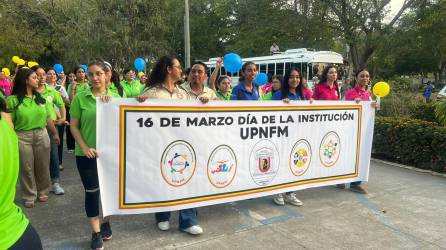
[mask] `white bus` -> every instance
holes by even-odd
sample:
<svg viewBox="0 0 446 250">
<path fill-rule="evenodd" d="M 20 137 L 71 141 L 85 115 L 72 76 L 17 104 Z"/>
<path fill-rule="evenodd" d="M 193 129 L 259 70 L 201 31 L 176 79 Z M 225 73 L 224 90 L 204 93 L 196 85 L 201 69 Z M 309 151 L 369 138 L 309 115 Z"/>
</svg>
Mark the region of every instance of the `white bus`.
<svg viewBox="0 0 446 250">
<path fill-rule="evenodd" d="M 324 67 L 330 64 L 333 64 L 338 66 L 343 65 L 343 58 L 341 54 L 330 51 L 316 51 L 303 48 L 297 49 L 289 49 L 284 52 L 272 55 L 247 58 L 242 59 L 243 63 L 249 61 L 254 62 L 257 66 L 259 73 L 265 73 L 270 76 L 277 75 L 283 76 L 286 70 L 294 67 L 300 69 L 310 88 L 313 88 L 313 78 L 315 74 L 320 75 Z M 226 75 L 231 76 L 233 85 L 238 84 L 239 73 L 228 73 L 223 66 L 219 75 Z M 213 72 L 217 58 L 210 58 L 209 61 L 204 63 L 208 66 L 209 75 Z"/>
</svg>

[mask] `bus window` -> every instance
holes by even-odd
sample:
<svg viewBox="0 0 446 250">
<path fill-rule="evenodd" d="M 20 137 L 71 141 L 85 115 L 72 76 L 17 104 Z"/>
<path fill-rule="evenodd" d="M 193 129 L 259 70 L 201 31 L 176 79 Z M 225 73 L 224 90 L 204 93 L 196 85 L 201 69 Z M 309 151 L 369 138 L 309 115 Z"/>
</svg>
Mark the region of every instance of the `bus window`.
<svg viewBox="0 0 446 250">
<path fill-rule="evenodd" d="M 267 65 L 268 73 L 272 75 L 276 75 L 276 73 L 275 64 L 269 64 Z"/>
<path fill-rule="evenodd" d="M 266 67 L 268 66 L 265 64 L 261 64 L 259 68 L 259 73 L 267 73 Z"/>
<path fill-rule="evenodd" d="M 283 77 L 284 73 L 284 63 L 277 63 L 276 66 L 276 75 L 282 75 Z"/>
<path fill-rule="evenodd" d="M 227 74 L 225 69 L 226 68 L 222 67 L 221 66 L 220 75 L 226 75 Z"/>
<path fill-rule="evenodd" d="M 292 67 L 292 63 L 285 63 L 285 72 L 291 69 Z"/>
</svg>

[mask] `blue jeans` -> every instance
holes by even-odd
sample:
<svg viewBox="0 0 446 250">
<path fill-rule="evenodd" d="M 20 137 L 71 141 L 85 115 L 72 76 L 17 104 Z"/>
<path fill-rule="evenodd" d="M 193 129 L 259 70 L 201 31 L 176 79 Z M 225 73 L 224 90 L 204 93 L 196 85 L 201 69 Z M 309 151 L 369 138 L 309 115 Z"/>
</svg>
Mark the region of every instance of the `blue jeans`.
<svg viewBox="0 0 446 250">
<path fill-rule="evenodd" d="M 350 185 L 358 186 L 361 185 L 362 182 L 360 181 L 356 181 L 358 182 L 351 182 Z"/>
<path fill-rule="evenodd" d="M 62 163 L 63 151 L 63 142 L 65 127 L 65 125 L 57 125 L 56 127 L 58 131 L 60 140 L 60 144 L 58 146 L 58 155 L 59 165 L 63 164 Z"/>
<path fill-rule="evenodd" d="M 59 164 L 58 149 L 58 145 L 56 144 L 52 135 L 49 135 L 51 145 L 50 158 L 50 167 L 49 165 L 50 172 L 50 176 L 53 183 L 58 183 L 59 181 L 60 175 Z"/>
<path fill-rule="evenodd" d="M 197 219 L 197 211 L 194 207 L 189 209 L 184 209 L 179 211 L 179 229 L 182 230 L 198 224 Z M 172 212 L 158 212 L 160 213 L 155 213 L 156 222 L 158 223 L 160 222 L 169 221 L 171 213 Z"/>
</svg>

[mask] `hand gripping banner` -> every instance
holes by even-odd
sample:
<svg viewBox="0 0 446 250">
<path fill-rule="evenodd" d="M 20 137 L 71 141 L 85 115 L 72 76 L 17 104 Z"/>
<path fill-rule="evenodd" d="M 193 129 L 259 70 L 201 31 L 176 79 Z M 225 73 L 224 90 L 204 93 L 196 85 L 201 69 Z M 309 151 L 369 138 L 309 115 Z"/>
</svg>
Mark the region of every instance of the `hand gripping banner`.
<svg viewBox="0 0 446 250">
<path fill-rule="evenodd" d="M 148 213 L 211 205 L 315 187 L 368 180 L 375 111 L 370 102 L 348 102 L 316 101 L 311 104 L 307 101 L 295 101 L 288 104 L 278 101 L 250 102 L 246 101 L 214 102 L 203 104 L 197 101 L 175 101 L 155 100 L 138 103 L 132 99 L 114 99 L 108 103 L 97 102 L 97 132 L 98 170 L 104 215 Z"/>
</svg>

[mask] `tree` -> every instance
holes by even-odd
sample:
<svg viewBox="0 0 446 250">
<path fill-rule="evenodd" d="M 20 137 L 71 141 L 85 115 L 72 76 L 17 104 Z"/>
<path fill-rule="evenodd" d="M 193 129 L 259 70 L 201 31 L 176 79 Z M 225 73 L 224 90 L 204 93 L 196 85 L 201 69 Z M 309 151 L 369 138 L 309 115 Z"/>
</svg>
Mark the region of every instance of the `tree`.
<svg viewBox="0 0 446 250">
<path fill-rule="evenodd" d="M 335 25 L 341 32 L 346 43 L 350 49 L 352 64 L 355 71 L 366 66 L 368 61 L 376 50 L 383 45 L 382 41 L 384 36 L 388 35 L 401 16 L 407 9 L 415 7 L 425 1 L 423 0 L 405 0 L 402 7 L 388 23 L 384 22 L 387 6 L 391 0 L 376 0 L 372 1 L 356 0 L 320 0 L 327 3 L 331 12 L 330 18 Z"/>
</svg>

